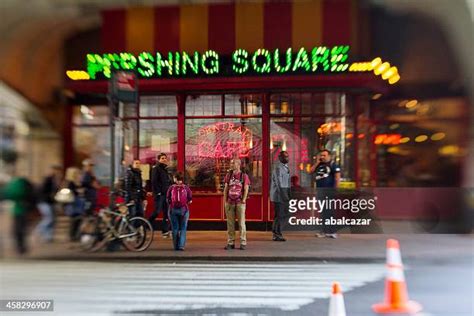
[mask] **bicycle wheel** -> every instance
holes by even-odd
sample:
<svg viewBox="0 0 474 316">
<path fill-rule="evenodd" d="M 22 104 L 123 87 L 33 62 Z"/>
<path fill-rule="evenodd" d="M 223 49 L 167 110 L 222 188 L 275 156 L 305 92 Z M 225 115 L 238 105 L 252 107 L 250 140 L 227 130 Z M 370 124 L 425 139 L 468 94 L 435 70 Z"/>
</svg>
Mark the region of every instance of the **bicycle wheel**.
<svg viewBox="0 0 474 316">
<path fill-rule="evenodd" d="M 96 227 L 93 245 L 88 249 L 86 249 L 90 252 L 94 252 L 98 251 L 102 249 L 113 239 L 114 239 L 113 233 L 112 231 L 107 224 L 103 219 L 99 218 Z"/>
<path fill-rule="evenodd" d="M 98 240 L 98 232 L 99 218 L 92 216 L 88 216 L 83 218 L 78 232 L 79 238 L 79 245 L 81 250 L 88 251 L 93 248 Z"/>
<path fill-rule="evenodd" d="M 149 221 L 141 217 L 136 217 L 129 219 L 127 225 L 125 225 L 120 233 L 121 239 L 123 244 L 127 250 L 132 251 L 138 252 L 146 250 L 151 244 L 153 240 L 153 229 Z"/>
</svg>

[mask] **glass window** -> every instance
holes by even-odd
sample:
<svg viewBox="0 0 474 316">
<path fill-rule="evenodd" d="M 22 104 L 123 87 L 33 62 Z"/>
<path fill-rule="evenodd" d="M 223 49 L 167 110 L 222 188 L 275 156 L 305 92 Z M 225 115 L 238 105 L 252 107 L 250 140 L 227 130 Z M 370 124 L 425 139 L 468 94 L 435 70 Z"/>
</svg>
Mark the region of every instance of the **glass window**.
<svg viewBox="0 0 474 316">
<path fill-rule="evenodd" d="M 120 117 L 137 117 L 137 109 L 138 107 L 136 103 L 126 103 L 120 102 L 119 105 L 120 112 L 119 113 Z"/>
<path fill-rule="evenodd" d="M 238 95 L 225 95 L 225 115 L 262 115 L 262 98 L 260 94 L 254 95 L 248 94 L 242 95 L 236 94 Z"/>
<path fill-rule="evenodd" d="M 109 110 L 108 106 L 93 106 L 82 105 L 78 106 L 73 106 L 73 124 L 78 125 L 100 125 L 102 124 L 107 125 L 109 121 Z"/>
<path fill-rule="evenodd" d="M 188 182 L 196 191 L 222 192 L 224 178 L 230 167 L 230 161 L 234 158 L 240 158 L 242 162 L 242 167 L 249 176 L 251 181 L 251 192 L 261 192 L 262 172 L 262 150 L 261 119 L 187 119 L 186 124 L 186 148 L 185 152 L 186 174 Z"/>
<path fill-rule="evenodd" d="M 117 130 L 117 143 L 122 140 L 122 143 L 118 144 L 119 148 L 123 153 L 121 159 L 125 161 L 128 164 L 132 162 L 135 157 L 138 157 L 138 120 L 124 120 L 122 121 L 116 122 Z"/>
<path fill-rule="evenodd" d="M 358 177 L 361 187 L 375 187 L 374 174 L 372 174 L 372 165 L 375 157 L 372 155 L 373 145 L 373 140 L 371 136 L 374 134 L 374 126 L 369 117 L 370 108 L 368 99 L 364 98 L 361 98 L 360 103 L 359 114 L 357 118 L 358 124 L 358 149 L 357 156 L 359 168 L 358 169 Z"/>
<path fill-rule="evenodd" d="M 176 96 L 173 95 L 169 96 L 144 96 L 140 97 L 140 117 L 152 117 L 173 116 L 177 116 L 177 103 Z"/>
<path fill-rule="evenodd" d="M 417 100 L 382 100 L 375 102 L 374 115 L 378 120 L 373 142 L 376 148 L 377 158 L 376 164 L 377 186 L 400 187 L 453 187 L 460 186 L 462 182 L 461 175 L 462 166 L 467 150 L 465 141 L 468 137 L 468 125 L 464 119 L 468 112 L 468 104 L 461 98 L 441 98 L 439 99 Z"/>
<path fill-rule="evenodd" d="M 297 115 L 301 114 L 306 115 L 348 115 L 352 113 L 352 108 L 346 98 L 346 94 L 337 92 L 327 92 L 325 93 L 301 93 L 279 94 L 275 94 L 271 95 L 270 104 L 270 113 L 280 115 Z"/>
<path fill-rule="evenodd" d="M 444 99 L 422 100 L 418 100 L 414 99 L 410 100 L 401 100 L 381 101 L 375 102 L 374 113 L 376 119 L 409 122 L 414 122 L 425 119 L 456 119 L 461 118 L 468 114 L 468 108 L 466 105 L 464 100 L 460 98 L 442 98 Z"/>
<path fill-rule="evenodd" d="M 222 95 L 201 95 L 197 96 L 193 95 L 188 95 L 186 101 L 186 116 L 207 116 L 222 115 Z"/>
<path fill-rule="evenodd" d="M 327 118 L 294 117 L 290 118 L 272 118 L 270 128 L 270 149 L 271 165 L 277 162 L 280 151 L 284 150 L 288 152 L 290 156 L 290 160 L 289 164 L 294 188 L 310 191 L 315 187 L 314 178 L 310 171 L 312 165 L 317 162 L 317 155 L 320 150 L 327 149 L 332 152 L 332 160 L 341 166 L 342 170 L 342 181 L 354 181 L 353 170 L 353 144 L 351 138 L 353 131 L 353 125 L 350 120 L 335 118 Z"/>
<path fill-rule="evenodd" d="M 88 158 L 93 160 L 95 164 L 94 169 L 96 176 L 102 185 L 108 185 L 110 180 L 110 140 L 109 127 L 81 127 L 73 127 L 73 143 L 75 155 L 75 165 L 80 167 L 83 160 Z"/>
<path fill-rule="evenodd" d="M 466 132 L 462 125 L 457 122 L 440 120 L 430 120 L 413 123 L 387 122 L 377 126 L 374 141 L 377 153 L 377 186 L 400 187 L 455 187 L 460 186 L 462 181 L 461 177 L 462 163 L 467 150 L 462 140 L 467 138 Z"/>
<path fill-rule="evenodd" d="M 175 172 L 177 168 L 177 160 L 178 156 L 177 145 L 178 142 L 177 137 L 177 119 L 163 119 L 161 120 L 139 120 L 139 127 L 140 131 L 139 136 L 139 157 L 142 162 L 151 165 L 155 163 L 157 154 L 162 153 L 168 154 L 169 168 L 170 172 Z"/>
</svg>

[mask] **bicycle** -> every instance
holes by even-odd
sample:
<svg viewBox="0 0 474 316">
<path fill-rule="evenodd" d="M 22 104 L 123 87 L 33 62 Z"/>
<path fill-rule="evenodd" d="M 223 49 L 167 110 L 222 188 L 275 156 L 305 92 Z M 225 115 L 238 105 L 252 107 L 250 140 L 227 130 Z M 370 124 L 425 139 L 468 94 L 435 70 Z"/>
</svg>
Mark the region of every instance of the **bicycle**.
<svg viewBox="0 0 474 316">
<path fill-rule="evenodd" d="M 111 210 L 107 207 L 100 209 L 98 215 L 90 218 L 81 229 L 81 249 L 92 252 L 99 251 L 112 241 L 117 240 L 121 242 L 127 250 L 138 252 L 146 250 L 151 244 L 153 240 L 153 228 L 149 221 L 141 217 L 135 217 L 129 218 L 129 207 L 135 204 L 132 202 L 125 204 L 118 204 L 114 210 Z"/>
</svg>

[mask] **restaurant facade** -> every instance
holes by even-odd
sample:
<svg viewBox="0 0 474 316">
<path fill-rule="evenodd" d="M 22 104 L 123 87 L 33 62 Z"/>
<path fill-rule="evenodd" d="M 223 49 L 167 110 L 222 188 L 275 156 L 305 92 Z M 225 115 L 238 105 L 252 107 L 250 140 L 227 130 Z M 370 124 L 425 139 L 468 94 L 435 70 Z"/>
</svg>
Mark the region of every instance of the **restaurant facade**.
<svg viewBox="0 0 474 316">
<path fill-rule="evenodd" d="M 106 97 L 110 79 L 116 71 L 131 71 L 137 78 L 138 95 L 137 102 L 120 102 L 115 123 L 116 177 L 120 176 L 121 166 L 137 159 L 141 160 L 145 179 L 159 152 L 168 154 L 170 172 L 183 171 L 193 192 L 193 202 L 190 215 L 192 221 L 221 222 L 225 220 L 223 208 L 223 179 L 229 168 L 231 159 L 239 158 L 251 181 L 250 196 L 247 206 L 247 221 L 269 223 L 273 217 L 269 199 L 270 173 L 280 151 L 289 152 L 292 185 L 295 192 L 311 195 L 315 189 L 314 176 L 309 172 L 320 150 L 329 149 L 342 169 L 341 187 L 351 189 L 377 186 L 378 147 L 400 145 L 405 135 L 390 129 L 381 132 L 372 120 L 374 110 L 371 103 L 390 90 L 401 79 L 397 69 L 386 60 L 369 54 L 363 11 L 354 1 L 345 0 L 304 2 L 259 2 L 168 6 L 107 10 L 102 12 L 101 47 L 85 47 L 82 55 L 85 66 L 68 74 L 70 79 L 66 85 L 77 97 L 68 105 L 69 131 L 65 140 L 65 163 L 72 166 L 84 158 L 95 159 L 97 176 L 107 185 L 110 178 L 109 108 Z M 147 211 L 153 207 L 151 199 Z"/>
</svg>

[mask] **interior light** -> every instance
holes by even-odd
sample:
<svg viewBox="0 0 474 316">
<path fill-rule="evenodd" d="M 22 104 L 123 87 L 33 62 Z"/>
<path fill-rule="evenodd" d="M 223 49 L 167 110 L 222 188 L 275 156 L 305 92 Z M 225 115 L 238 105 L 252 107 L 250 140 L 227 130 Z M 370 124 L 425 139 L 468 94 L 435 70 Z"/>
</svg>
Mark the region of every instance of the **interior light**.
<svg viewBox="0 0 474 316">
<path fill-rule="evenodd" d="M 459 154 L 460 150 L 459 146 L 455 145 L 448 145 L 442 147 L 438 150 L 439 154 L 444 156 L 455 155 Z"/>
<path fill-rule="evenodd" d="M 410 100 L 412 101 L 408 101 L 405 106 L 407 107 L 405 108 L 411 109 L 409 108 L 414 108 L 418 103 L 418 101 L 416 100 Z"/>
<path fill-rule="evenodd" d="M 89 108 L 85 105 L 81 105 L 80 108 L 80 112 L 84 115 L 90 114 L 89 113 Z"/>
<path fill-rule="evenodd" d="M 442 132 L 437 132 L 439 133 L 436 133 L 431 136 L 431 140 L 436 141 L 437 141 L 441 140 L 445 138 L 446 134 Z"/>
<path fill-rule="evenodd" d="M 428 138 L 428 136 L 426 135 L 420 135 L 415 138 L 415 142 L 421 143 L 422 142 L 426 141 Z"/>
<path fill-rule="evenodd" d="M 410 139 L 409 137 L 405 137 L 401 138 L 399 142 L 402 144 L 407 143 L 411 140 Z"/>
</svg>

